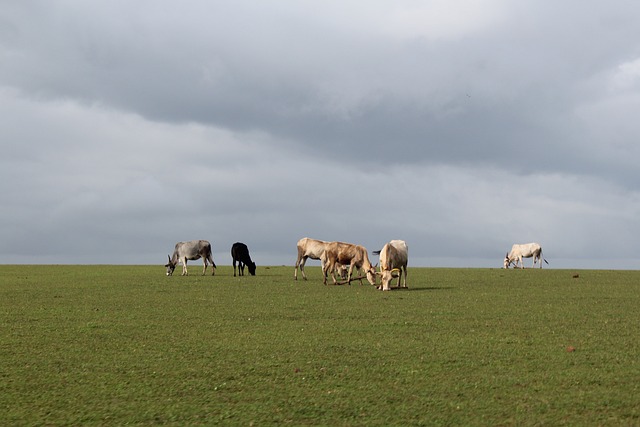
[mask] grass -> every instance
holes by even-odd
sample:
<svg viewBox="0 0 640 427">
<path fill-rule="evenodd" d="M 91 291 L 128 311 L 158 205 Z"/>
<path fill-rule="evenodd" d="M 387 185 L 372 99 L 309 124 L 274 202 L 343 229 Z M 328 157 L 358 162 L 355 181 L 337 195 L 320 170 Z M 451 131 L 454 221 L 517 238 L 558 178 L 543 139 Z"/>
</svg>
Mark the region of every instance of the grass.
<svg viewBox="0 0 640 427">
<path fill-rule="evenodd" d="M 165 277 L 162 266 L 0 266 L 0 425 L 218 425 L 640 425 L 640 361 L 640 272 L 633 271 L 453 269 L 409 269 L 409 289 L 381 293 L 369 285 L 323 286 L 319 267 L 307 267 L 310 280 L 293 282 L 293 267 L 258 268 L 258 276 L 232 277 L 232 267 L 221 266 L 215 276 L 202 276 L 196 263 L 188 277 Z"/>
</svg>

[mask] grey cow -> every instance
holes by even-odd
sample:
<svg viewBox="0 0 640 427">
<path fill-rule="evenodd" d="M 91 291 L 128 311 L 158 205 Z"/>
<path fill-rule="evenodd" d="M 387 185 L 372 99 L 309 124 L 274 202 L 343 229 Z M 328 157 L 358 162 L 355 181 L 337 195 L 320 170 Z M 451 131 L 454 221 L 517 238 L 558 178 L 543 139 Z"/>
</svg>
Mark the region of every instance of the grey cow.
<svg viewBox="0 0 640 427">
<path fill-rule="evenodd" d="M 212 264 L 212 275 L 214 275 L 216 266 L 213 260 L 211 245 L 207 240 L 194 240 L 192 241 L 176 243 L 173 255 L 169 257 L 169 262 L 165 266 L 167 269 L 166 274 L 171 277 L 178 263 L 181 262 L 183 267 L 182 275 L 187 275 L 187 260 L 196 260 L 202 258 L 203 260 L 204 267 L 202 275 L 205 274 L 208 263 Z"/>
</svg>

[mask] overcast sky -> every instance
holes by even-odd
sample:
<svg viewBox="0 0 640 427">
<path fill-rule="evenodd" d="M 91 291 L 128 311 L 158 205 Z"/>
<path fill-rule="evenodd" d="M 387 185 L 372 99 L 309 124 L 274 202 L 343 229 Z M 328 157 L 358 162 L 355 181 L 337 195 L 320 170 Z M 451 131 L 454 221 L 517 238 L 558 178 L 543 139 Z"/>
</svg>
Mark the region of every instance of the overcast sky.
<svg viewBox="0 0 640 427">
<path fill-rule="evenodd" d="M 214 1 L 108 0 L 102 1 L 0 0 L 0 263 L 164 264 L 176 241 L 206 239 L 212 243 L 216 264 L 231 265 L 230 246 L 238 240 L 247 244 L 257 265 L 294 265 L 297 239 L 304 237 L 360 243 L 373 251 L 392 239 L 406 239 L 412 266 L 498 267 L 513 243 L 539 242 L 551 268 L 640 268 L 638 241 L 640 233 L 640 3 L 633 1 L 444 0 Z"/>
</svg>

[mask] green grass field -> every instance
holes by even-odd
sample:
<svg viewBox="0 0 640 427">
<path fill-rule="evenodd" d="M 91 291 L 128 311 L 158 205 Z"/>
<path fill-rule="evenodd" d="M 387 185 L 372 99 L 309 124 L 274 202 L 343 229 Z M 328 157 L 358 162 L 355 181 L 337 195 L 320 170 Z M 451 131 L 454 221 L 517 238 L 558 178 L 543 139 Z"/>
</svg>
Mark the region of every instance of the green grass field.
<svg viewBox="0 0 640 427">
<path fill-rule="evenodd" d="M 163 266 L 0 266 L 0 425 L 381 425 L 640 425 L 640 271 L 453 269 L 409 268 L 409 290 L 377 291 L 371 285 L 323 286 L 319 267 L 307 267 L 309 281 L 293 281 L 293 267 L 259 267 L 257 276 L 233 277 L 231 266 L 220 266 L 215 277 L 199 275 L 202 266 L 194 262 L 187 277 L 165 277 Z"/>
</svg>

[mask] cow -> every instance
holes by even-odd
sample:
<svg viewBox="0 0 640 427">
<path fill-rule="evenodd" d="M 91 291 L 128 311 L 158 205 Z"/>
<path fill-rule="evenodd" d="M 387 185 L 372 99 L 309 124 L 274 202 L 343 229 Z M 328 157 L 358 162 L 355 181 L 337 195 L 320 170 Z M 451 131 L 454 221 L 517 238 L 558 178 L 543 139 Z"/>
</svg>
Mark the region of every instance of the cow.
<svg viewBox="0 0 640 427">
<path fill-rule="evenodd" d="M 540 265 L 539 269 L 542 268 L 542 261 L 548 264 L 547 260 L 543 258 L 541 245 L 537 243 L 530 243 L 526 244 L 513 244 L 511 251 L 506 254 L 503 267 L 506 269 L 513 263 L 515 269 L 520 263 L 520 268 L 524 269 L 523 258 L 533 257 L 533 263 L 532 268 L 535 267 L 536 262 L 539 261 Z"/>
<path fill-rule="evenodd" d="M 367 250 L 363 246 L 341 242 L 331 242 L 326 245 L 324 254 L 322 259 L 323 263 L 322 271 L 323 273 L 323 282 L 326 286 L 328 273 L 330 271 L 334 284 L 338 284 L 335 275 L 336 266 L 340 264 L 345 266 L 349 265 L 347 278 L 350 283 L 354 267 L 357 270 L 363 269 L 370 284 L 376 285 L 375 277 L 376 273 L 375 268 L 369 261 Z"/>
<path fill-rule="evenodd" d="M 372 252 L 380 255 L 380 268 L 381 286 L 378 288 L 384 291 L 390 291 L 390 284 L 393 278 L 393 273 L 397 272 L 399 273 L 397 287 L 398 289 L 400 287 L 400 283 L 404 273 L 404 280 L 403 287 L 407 289 L 407 282 L 408 248 L 405 241 L 401 240 L 393 240 L 383 246 L 382 250 Z"/>
<path fill-rule="evenodd" d="M 324 263 L 322 260 L 326 245 L 330 242 L 304 237 L 297 242 L 297 254 L 298 252 L 294 273 L 294 279 L 297 280 L 298 267 L 302 275 L 303 279 L 307 281 L 307 277 L 304 271 L 304 267 L 307 259 L 309 258 L 321 261 L 321 267 L 324 268 Z M 337 263 L 335 268 L 339 273 L 342 279 L 346 279 L 348 271 L 347 267 L 341 264 Z"/>
<path fill-rule="evenodd" d="M 166 273 L 167 276 L 171 276 L 179 262 L 182 262 L 183 269 L 182 271 L 182 275 L 188 275 L 187 268 L 187 260 L 196 260 L 202 258 L 203 260 L 204 267 L 202 275 L 205 275 L 206 269 L 209 262 L 212 267 L 212 275 L 215 275 L 215 270 L 216 266 L 213 260 L 211 245 L 207 240 L 194 240 L 192 241 L 176 243 L 174 251 L 172 256 L 168 256 L 169 262 L 164 266 L 167 268 Z"/>
<path fill-rule="evenodd" d="M 256 264 L 251 259 L 248 248 L 244 243 L 237 242 L 232 245 L 231 252 L 232 260 L 233 258 L 234 277 L 236 277 L 236 260 L 238 263 L 238 273 L 240 276 L 244 276 L 244 270 L 245 264 L 248 268 L 249 272 L 252 276 L 255 276 L 256 270 Z"/>
<path fill-rule="evenodd" d="M 295 264 L 294 279 L 297 280 L 298 267 L 304 280 L 308 280 L 304 271 L 304 267 L 307 259 L 310 258 L 316 260 L 321 260 L 322 268 L 324 268 L 324 264 L 322 261 L 326 246 L 330 242 L 304 237 L 297 242 L 297 259 Z"/>
</svg>

